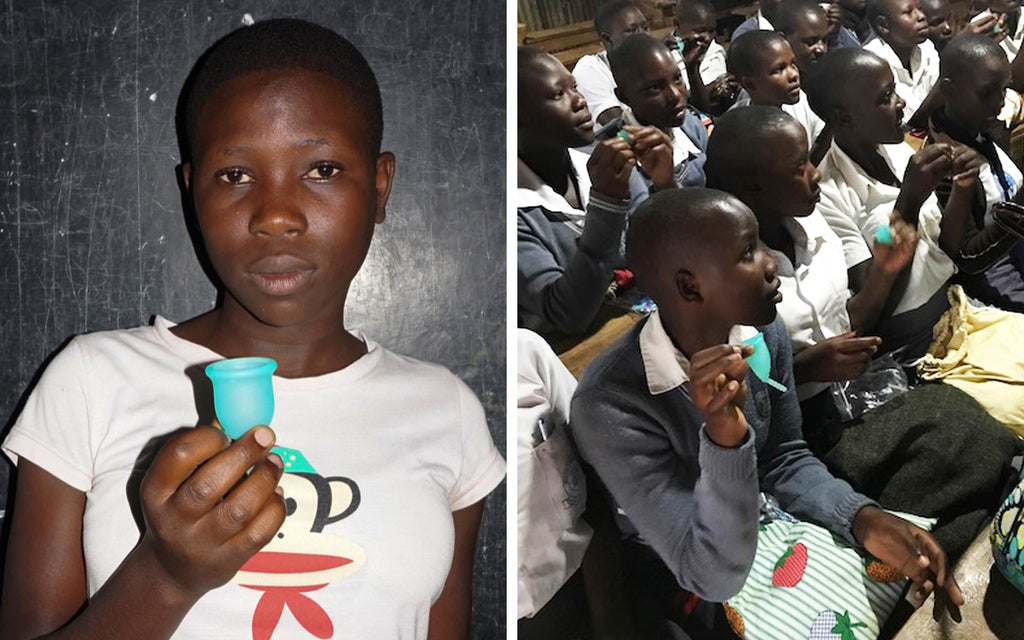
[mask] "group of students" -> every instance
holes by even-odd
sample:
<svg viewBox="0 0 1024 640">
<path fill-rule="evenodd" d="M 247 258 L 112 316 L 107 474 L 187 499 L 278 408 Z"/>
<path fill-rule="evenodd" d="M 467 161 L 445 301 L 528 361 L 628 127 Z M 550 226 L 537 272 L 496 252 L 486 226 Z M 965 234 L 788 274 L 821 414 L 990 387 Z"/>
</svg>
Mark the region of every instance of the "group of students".
<svg viewBox="0 0 1024 640">
<path fill-rule="evenodd" d="M 822 527 L 910 578 L 917 597 L 938 590 L 937 602 L 964 603 L 951 566 L 995 513 L 1022 447 L 1020 437 L 968 394 L 948 384 L 924 384 L 914 373 L 956 291 L 1009 314 L 1022 311 L 1020 171 L 1000 144 L 1015 119 L 1016 53 L 1024 37 L 1017 4 L 995 3 L 952 36 L 947 2 L 872 0 L 827 8 L 807 0 L 761 1 L 759 13 L 737 30 L 723 57 L 713 48 L 714 10 L 703 0 L 678 0 L 673 33 L 663 40 L 650 35 L 641 9 L 625 1 L 604 4 L 594 22 L 607 51 L 580 60 L 572 73 L 546 52 L 518 48 L 518 300 L 520 332 L 520 632 L 541 639 L 553 623 L 564 623 L 573 588 L 622 615 L 591 618 L 596 638 L 606 623 L 645 637 L 729 637 L 720 604 L 739 593 L 751 569 L 765 493 L 790 515 Z M 585 333 L 600 309 L 629 280 L 656 308 L 590 364 L 577 384 L 560 373 L 561 401 L 543 392 L 560 364 L 542 337 Z M 555 506 L 537 514 L 524 507 L 544 476 L 572 466 L 575 509 L 561 514 L 564 522 L 588 522 L 586 536 L 546 522 Z M 760 331 L 768 348 L 774 387 L 750 372 L 748 339 Z M 936 518 L 930 533 L 887 510 Z M 878 388 L 878 380 L 902 381 L 901 393 Z M 542 435 L 537 431 L 537 406 L 544 406 Z M 680 592 L 690 597 L 680 620 Z M 563 445 L 565 453 L 536 452 Z M 540 526 L 546 536 L 524 536 Z"/>
</svg>

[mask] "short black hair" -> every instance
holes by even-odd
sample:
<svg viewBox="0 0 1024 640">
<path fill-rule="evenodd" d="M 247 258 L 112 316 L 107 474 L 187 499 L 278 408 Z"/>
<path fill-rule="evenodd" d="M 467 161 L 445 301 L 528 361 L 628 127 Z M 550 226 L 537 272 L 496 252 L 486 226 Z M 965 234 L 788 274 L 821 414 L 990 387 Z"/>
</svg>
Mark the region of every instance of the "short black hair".
<svg viewBox="0 0 1024 640">
<path fill-rule="evenodd" d="M 635 9 L 643 13 L 641 9 L 635 4 L 628 0 L 613 0 L 602 5 L 597 9 L 594 20 L 594 28 L 598 34 L 604 33 L 610 28 L 610 24 L 622 13 L 628 9 Z"/>
<path fill-rule="evenodd" d="M 965 74 L 972 74 L 982 64 L 992 58 L 1006 60 L 1001 48 L 989 37 L 979 34 L 962 32 L 952 38 L 941 51 L 939 69 L 941 78 L 959 79 Z"/>
<path fill-rule="evenodd" d="M 835 108 L 841 105 L 845 88 L 851 74 L 868 65 L 889 65 L 884 60 L 872 52 L 857 47 L 844 47 L 846 48 L 831 49 L 813 66 L 802 80 L 802 86 L 807 96 L 809 106 L 824 122 L 832 124 Z"/>
<path fill-rule="evenodd" d="M 663 296 L 671 295 L 670 285 L 661 286 L 665 270 L 674 270 L 681 260 L 700 259 L 694 254 L 698 250 L 705 250 L 716 242 L 715 233 L 720 228 L 714 221 L 731 210 L 748 208 L 738 198 L 722 191 L 701 187 L 690 187 L 685 189 L 673 189 L 656 192 L 631 215 L 626 237 L 626 263 L 637 277 L 638 285 L 660 304 Z"/>
<path fill-rule="evenodd" d="M 755 74 L 765 49 L 773 44 L 778 43 L 788 44 L 783 36 L 776 31 L 758 30 L 752 30 L 744 33 L 732 41 L 726 59 L 727 70 L 738 79 Z"/>
<path fill-rule="evenodd" d="M 702 10 L 716 17 L 716 12 L 712 3 L 708 0 L 677 0 L 673 10 L 673 16 L 676 21 L 680 22 L 687 16 L 687 12 L 694 12 Z"/>
<path fill-rule="evenodd" d="M 637 33 L 626 36 L 616 48 L 608 52 L 608 61 L 617 86 L 623 86 L 627 75 L 634 69 L 647 63 L 651 56 L 659 52 L 668 52 L 664 42 L 646 33 Z"/>
<path fill-rule="evenodd" d="M 816 13 L 826 18 L 825 10 L 818 3 L 813 0 L 787 0 L 780 4 L 773 17 L 773 25 L 776 29 L 784 34 L 790 35 L 795 30 L 798 20 L 805 15 Z"/>
<path fill-rule="evenodd" d="M 876 23 L 879 16 L 884 16 L 888 17 L 890 13 L 892 0 L 866 0 L 865 11 L 865 18 L 867 22 L 877 34 Z"/>
<path fill-rule="evenodd" d="M 178 138 L 188 146 L 183 150 L 183 160 L 191 161 L 195 148 L 200 112 L 212 94 L 226 82 L 257 72 L 299 69 L 325 74 L 336 79 L 346 87 L 353 102 L 363 113 L 365 121 L 352 125 L 366 129 L 372 151 L 379 154 L 383 132 L 383 112 L 381 95 L 375 74 L 362 54 L 346 39 L 332 30 L 303 20 L 284 18 L 258 22 L 231 32 L 211 46 L 198 60 L 185 84 L 183 115 L 184 136 Z"/>
<path fill-rule="evenodd" d="M 769 138 L 783 128 L 799 124 L 793 117 L 778 107 L 766 105 L 750 105 L 731 109 L 716 121 L 714 134 L 709 138 L 705 168 L 707 186 L 734 193 L 737 185 L 746 182 L 750 173 L 760 170 L 765 154 L 773 154 L 773 145 Z"/>
</svg>

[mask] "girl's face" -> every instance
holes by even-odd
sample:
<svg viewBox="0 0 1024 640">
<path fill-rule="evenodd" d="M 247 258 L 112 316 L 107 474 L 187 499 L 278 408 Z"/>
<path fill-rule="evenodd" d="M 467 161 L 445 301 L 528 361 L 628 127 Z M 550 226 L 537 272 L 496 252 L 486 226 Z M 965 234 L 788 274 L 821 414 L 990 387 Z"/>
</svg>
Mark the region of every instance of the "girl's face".
<svg viewBox="0 0 1024 640">
<path fill-rule="evenodd" d="M 761 52 L 757 73 L 747 77 L 743 81 L 754 103 L 778 106 L 798 103 L 800 95 L 800 77 L 794 54 L 788 43 L 780 40 L 772 43 Z"/>
<path fill-rule="evenodd" d="M 368 251 L 375 224 L 383 221 L 395 163 L 390 152 L 376 156 L 362 125 L 366 119 L 341 82 L 324 74 L 295 69 L 250 74 L 224 83 L 208 99 L 200 114 L 193 165 L 184 167 L 186 185 L 192 194 L 200 230 L 212 264 L 225 287 L 224 306 L 240 307 L 262 324 L 279 327 L 342 322 L 346 294 Z"/>
</svg>

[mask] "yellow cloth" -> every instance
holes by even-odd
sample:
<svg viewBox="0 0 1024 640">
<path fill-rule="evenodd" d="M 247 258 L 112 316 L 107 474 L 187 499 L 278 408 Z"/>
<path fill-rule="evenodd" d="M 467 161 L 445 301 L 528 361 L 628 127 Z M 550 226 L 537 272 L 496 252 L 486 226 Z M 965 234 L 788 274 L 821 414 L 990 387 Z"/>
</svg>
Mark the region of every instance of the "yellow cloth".
<svg viewBox="0 0 1024 640">
<path fill-rule="evenodd" d="M 1019 355 L 1024 344 L 1024 315 L 993 309 L 975 307 L 969 303 L 961 287 L 955 284 L 947 290 L 951 308 L 943 314 L 933 331 L 934 341 L 917 367 L 922 379 L 940 380 L 969 394 L 993 416 L 1013 429 L 1019 434 L 1024 435 L 1024 359 Z"/>
</svg>

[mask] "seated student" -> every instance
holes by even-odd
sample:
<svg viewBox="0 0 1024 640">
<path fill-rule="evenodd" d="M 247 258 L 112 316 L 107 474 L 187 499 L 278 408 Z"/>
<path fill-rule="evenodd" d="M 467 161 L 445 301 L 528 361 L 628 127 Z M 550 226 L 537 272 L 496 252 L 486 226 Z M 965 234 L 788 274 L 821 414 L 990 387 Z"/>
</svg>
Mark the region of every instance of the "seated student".
<svg viewBox="0 0 1024 640">
<path fill-rule="evenodd" d="M 589 365 L 573 397 L 571 413 L 572 432 L 582 457 L 594 467 L 618 509 L 620 529 L 637 556 L 660 558 L 647 575 L 627 577 L 627 591 L 652 613 L 644 620 L 656 629 L 658 609 L 676 584 L 708 602 L 721 602 L 736 594 L 745 582 L 755 552 L 760 491 L 770 493 L 791 515 L 820 525 L 848 544 L 859 544 L 882 561 L 909 573 L 918 588 L 941 587 L 958 603 L 963 598 L 947 566 L 945 554 L 930 534 L 882 510 L 828 471 L 802 442 L 799 406 L 793 386 L 791 353 L 785 327 L 775 314 L 780 297 L 776 263 L 759 240 L 757 220 L 744 204 L 724 192 L 700 188 L 656 193 L 634 214 L 627 235 L 627 258 L 641 285 L 659 307 Z M 764 333 L 774 372 L 789 391 L 778 393 L 752 374 L 744 358 L 752 349 L 737 344 L 759 330 Z"/>
<path fill-rule="evenodd" d="M 49 363 L 2 446 L 18 465 L 17 491 L 6 561 L 0 620 L 4 638 L 204 638 L 337 637 L 360 638 L 469 638 L 474 549 L 485 497 L 504 477 L 504 462 L 491 439 L 480 403 L 465 385 L 443 368 L 394 354 L 345 326 L 346 299 L 385 212 L 395 168 L 394 154 L 381 152 L 382 100 L 373 71 L 356 48 L 334 31 L 299 20 L 279 18 L 243 27 L 221 39 L 201 57 L 186 86 L 180 112 L 184 194 L 194 206 L 194 221 L 220 285 L 216 307 L 179 325 L 158 316 L 153 326 L 78 335 Z M 212 421 L 212 400 L 192 378 L 212 361 L 245 356 L 271 357 L 275 362 L 273 429 L 257 425 L 233 441 Z"/>
<path fill-rule="evenodd" d="M 954 32 L 950 5 L 949 0 L 919 0 L 921 10 L 924 14 L 928 29 L 927 37 L 940 54 L 945 46 L 953 36 Z"/>
<path fill-rule="evenodd" d="M 881 57 L 890 67 L 896 82 L 896 91 L 906 106 L 906 117 L 910 121 L 924 105 L 923 117 L 935 107 L 936 96 L 931 93 L 938 79 L 938 54 L 934 46 L 928 39 L 928 24 L 917 0 L 867 0 L 866 16 L 878 36 L 864 45 L 864 49 Z"/>
<path fill-rule="evenodd" d="M 734 40 L 727 55 L 727 64 L 730 72 L 734 74 L 748 95 L 748 100 L 738 99 L 735 108 L 747 104 L 764 105 L 780 107 L 799 121 L 806 131 L 809 146 L 815 147 L 813 154 L 815 162 L 824 154 L 829 139 L 828 135 L 822 136 L 826 129 L 825 123 L 810 108 L 801 87 L 801 78 L 794 53 L 783 35 L 773 31 L 752 31 Z"/>
<path fill-rule="evenodd" d="M 829 50 L 828 25 L 825 12 L 820 5 L 812 0 L 789 0 L 781 5 L 777 13 L 776 23 L 779 31 L 786 39 L 794 56 L 797 67 L 802 74 L 806 74 L 818 59 Z"/>
<path fill-rule="evenodd" d="M 704 182 L 703 165 L 706 159 L 707 132 L 700 119 L 687 108 L 688 93 L 681 72 L 662 42 L 646 34 L 635 34 L 626 38 L 608 57 L 617 83 L 616 95 L 627 108 L 622 117 L 626 123 L 655 127 L 667 135 L 671 142 L 675 172 L 675 181 L 678 186 L 702 186 Z"/>
<path fill-rule="evenodd" d="M 899 291 L 876 326 L 885 350 L 903 349 L 902 359 L 912 360 L 923 354 L 930 344 L 934 324 L 948 306 L 945 287 L 957 269 L 954 259 L 967 252 L 978 261 L 971 268 L 980 271 L 999 258 L 999 251 L 987 251 L 988 245 L 1003 239 L 969 232 L 972 181 L 955 180 L 945 210 L 941 209 L 933 191 L 949 175 L 969 174 L 977 156 L 969 148 L 939 143 L 926 145 L 916 153 L 903 140 L 903 101 L 895 90 L 895 82 L 887 62 L 865 50 L 843 49 L 830 52 L 819 62 L 809 81 L 809 99 L 813 108 L 830 126 L 835 138 L 820 166 L 822 175 L 820 211 L 842 241 L 853 291 L 859 291 L 872 256 L 871 249 L 878 227 L 898 218 L 915 227 L 919 237 L 914 260 L 896 285 Z M 986 227 L 986 234 L 1006 236 L 994 227 Z"/>
<path fill-rule="evenodd" d="M 557 59 L 546 53 L 525 47 L 518 47 L 518 139 L 517 244 L 518 296 L 520 323 L 543 332 L 558 331 L 571 334 L 584 332 L 595 316 L 613 277 L 613 269 L 622 264 L 621 245 L 628 212 L 647 194 L 647 185 L 633 168 L 639 158 L 657 189 L 675 186 L 670 142 L 665 134 L 652 127 L 627 127 L 633 136 L 632 147 L 618 136 L 598 143 L 591 153 L 575 149 L 595 141 L 588 105 L 574 86 L 574 79 Z"/>
<path fill-rule="evenodd" d="M 585 55 L 578 60 L 572 71 L 577 83 L 578 90 L 585 97 L 595 125 L 603 125 L 620 116 L 622 109 L 619 100 L 615 94 L 616 83 L 608 59 L 609 53 L 626 37 L 632 34 L 649 32 L 649 24 L 647 18 L 639 8 L 628 0 L 612 0 L 599 7 L 595 16 L 594 25 L 604 46 L 604 50 L 598 53 Z"/>
<path fill-rule="evenodd" d="M 988 3 L 988 8 L 972 18 L 969 27 L 981 26 L 994 21 L 990 31 L 977 31 L 991 36 L 999 44 L 1009 61 L 1013 61 L 1017 56 L 1024 41 L 1024 21 L 1020 20 L 1021 8 L 1018 0 L 992 0 Z"/>
<path fill-rule="evenodd" d="M 609 579 L 622 574 L 617 562 L 618 533 L 600 491 L 590 490 L 568 431 L 570 403 L 577 382 L 541 336 L 525 329 L 518 329 L 517 402 L 517 464 L 518 472 L 517 529 L 517 637 L 523 640 L 561 640 L 565 638 L 588 637 L 622 640 L 633 637 L 623 601 L 621 580 Z"/>
<path fill-rule="evenodd" d="M 707 170 L 709 184 L 733 194 L 750 207 L 758 221 L 759 236 L 777 262 L 783 297 L 777 308 L 792 343 L 794 379 L 803 417 L 803 434 L 810 448 L 833 472 L 885 507 L 940 518 L 932 533 L 953 560 L 966 549 L 997 506 L 1011 458 L 1017 453 L 1016 437 L 968 395 L 946 384 L 917 386 L 883 407 L 858 416 L 844 417 L 833 400 L 833 382 L 850 381 L 856 385 L 881 341 L 870 333 L 893 289 L 896 279 L 913 258 L 917 236 L 909 226 L 901 222 L 892 245 L 874 242 L 874 257 L 865 283 L 855 295 L 849 292 L 842 243 L 816 209 L 820 175 L 809 160 L 804 134 L 798 122 L 776 108 L 754 106 L 731 111 L 719 120 L 709 144 Z"/>
<path fill-rule="evenodd" d="M 692 103 L 698 108 L 713 115 L 720 115 L 734 102 L 739 91 L 739 86 L 726 68 L 726 51 L 715 39 L 717 28 L 717 16 L 713 5 L 707 0 L 677 0 L 673 12 L 674 30 L 671 35 L 675 42 L 672 46 L 678 48 L 683 62 Z"/>
<path fill-rule="evenodd" d="M 980 161 L 977 199 L 972 222 L 978 228 L 982 228 L 990 218 L 991 206 L 997 202 L 1024 199 L 1020 186 L 1024 178 L 1021 171 L 1008 156 L 992 139 L 988 132 L 996 122 L 1003 105 L 1003 95 L 1010 78 L 1010 63 L 1000 54 L 999 46 L 989 37 L 970 33 L 961 33 L 951 40 L 940 56 L 940 86 L 945 104 L 932 114 L 931 125 L 933 136 L 958 142 L 976 150 Z M 1005 241 L 1014 243 L 1010 256 L 1000 258 L 982 272 L 974 274 L 962 273 L 956 278 L 968 294 L 984 303 L 1012 311 L 1024 312 L 1024 283 L 1020 247 L 1012 235 Z M 1016 234 L 1024 233 L 1024 228 L 1017 228 Z"/>
</svg>

